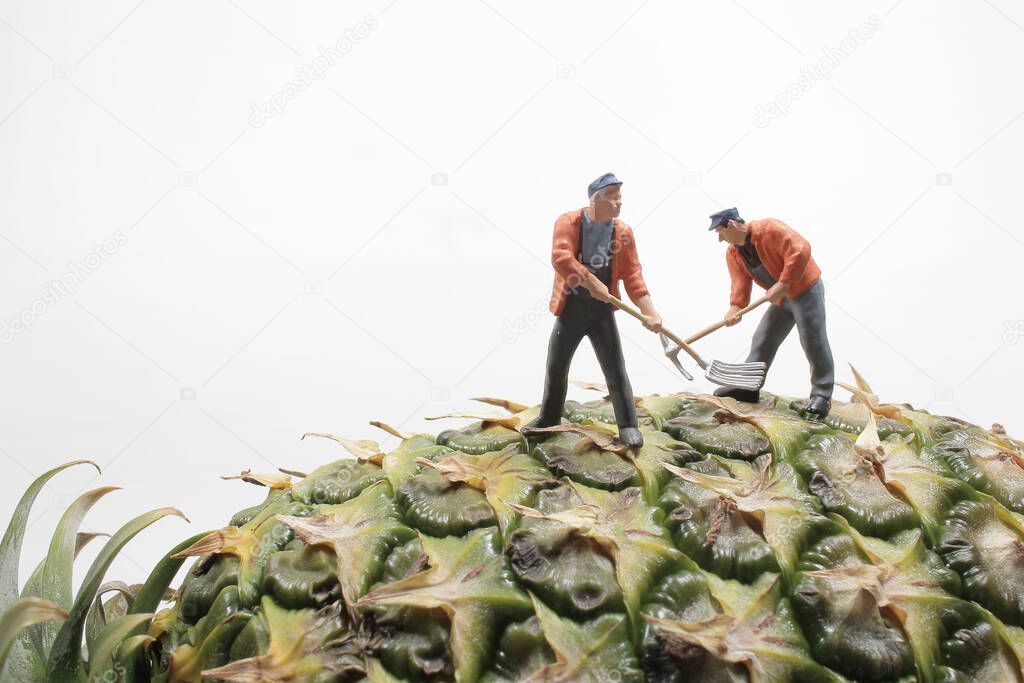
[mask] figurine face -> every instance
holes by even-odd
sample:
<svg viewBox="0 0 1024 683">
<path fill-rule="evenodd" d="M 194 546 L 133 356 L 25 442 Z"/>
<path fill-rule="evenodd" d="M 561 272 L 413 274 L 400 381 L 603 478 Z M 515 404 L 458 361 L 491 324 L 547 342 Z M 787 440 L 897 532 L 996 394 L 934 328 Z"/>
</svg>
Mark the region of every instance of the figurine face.
<svg viewBox="0 0 1024 683">
<path fill-rule="evenodd" d="M 729 220 L 728 223 L 721 226 L 715 229 L 717 233 L 720 242 L 726 242 L 735 245 L 740 245 L 744 244 L 746 237 L 746 231 L 740 227 L 741 224 L 734 220 Z"/>
<path fill-rule="evenodd" d="M 596 212 L 600 214 L 612 217 L 618 217 L 620 213 L 622 201 L 621 190 L 619 186 L 613 186 L 607 188 L 602 192 L 597 193 L 594 198 L 593 203 Z"/>
</svg>

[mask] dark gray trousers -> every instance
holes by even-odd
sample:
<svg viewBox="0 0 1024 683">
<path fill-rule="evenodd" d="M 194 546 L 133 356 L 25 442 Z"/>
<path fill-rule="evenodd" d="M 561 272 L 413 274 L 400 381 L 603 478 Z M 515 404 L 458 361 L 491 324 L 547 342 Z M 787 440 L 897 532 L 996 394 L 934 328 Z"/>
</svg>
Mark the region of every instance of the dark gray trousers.
<svg viewBox="0 0 1024 683">
<path fill-rule="evenodd" d="M 589 337 L 607 384 L 617 422 L 620 427 L 637 427 L 637 415 L 630 382 L 626 372 L 620 338 L 611 305 L 601 303 L 585 295 L 569 295 L 564 311 L 556 319 L 549 341 L 544 394 L 540 418 L 546 423 L 557 424 L 561 417 L 567 391 L 568 375 L 573 356 L 584 335 Z"/>
<path fill-rule="evenodd" d="M 809 362 L 812 388 L 810 396 L 819 396 L 830 399 L 833 393 L 834 363 L 827 335 L 823 284 L 819 278 L 810 288 L 794 299 L 786 299 L 781 306 L 770 304 L 759 324 L 753 338 L 748 362 L 763 361 L 770 367 L 781 344 L 795 325 L 798 331 L 801 344 Z"/>
</svg>

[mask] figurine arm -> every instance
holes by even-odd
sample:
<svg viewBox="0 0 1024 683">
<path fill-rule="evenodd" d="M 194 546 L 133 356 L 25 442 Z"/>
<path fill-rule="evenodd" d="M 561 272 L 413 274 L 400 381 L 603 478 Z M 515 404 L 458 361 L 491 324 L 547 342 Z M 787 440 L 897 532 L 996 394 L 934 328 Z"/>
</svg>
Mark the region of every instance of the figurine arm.
<svg viewBox="0 0 1024 683">
<path fill-rule="evenodd" d="M 629 297 L 643 311 L 641 300 L 646 297 L 649 301 L 649 291 L 643 277 L 642 270 L 637 251 L 635 238 L 631 229 L 625 229 L 621 239 L 622 248 L 620 256 L 623 258 L 622 279 L 624 286 Z"/>
<path fill-rule="evenodd" d="M 731 247 L 726 251 L 726 259 L 731 281 L 730 301 L 731 309 L 739 310 L 747 306 L 750 302 L 753 280 L 746 268 L 740 261 L 738 254 L 734 254 L 735 249 Z M 726 318 L 731 317 L 727 314 Z"/>
<path fill-rule="evenodd" d="M 630 298 L 638 307 L 645 317 L 644 326 L 651 331 L 661 332 L 662 319 L 655 308 L 642 274 L 642 267 L 639 261 L 635 239 L 631 229 L 625 231 L 622 240 L 622 255 L 625 260 L 626 267 L 623 272 L 623 280 L 626 291 Z"/>
<path fill-rule="evenodd" d="M 662 318 L 655 308 L 649 294 L 641 297 L 635 301 L 641 312 L 645 317 L 643 324 L 648 329 L 655 332 L 660 332 L 662 328 Z"/>
<path fill-rule="evenodd" d="M 801 280 L 804 274 L 811 257 L 811 247 L 808 241 L 791 229 L 782 230 L 780 237 L 783 260 L 783 268 L 778 281 L 791 287 Z"/>
<path fill-rule="evenodd" d="M 576 257 L 576 249 L 578 245 L 573 241 L 574 229 L 571 219 L 566 214 L 558 218 L 555 224 L 554 229 L 551 262 L 556 272 L 564 278 L 570 285 L 577 284 L 583 284 L 587 281 L 589 272 Z"/>
</svg>

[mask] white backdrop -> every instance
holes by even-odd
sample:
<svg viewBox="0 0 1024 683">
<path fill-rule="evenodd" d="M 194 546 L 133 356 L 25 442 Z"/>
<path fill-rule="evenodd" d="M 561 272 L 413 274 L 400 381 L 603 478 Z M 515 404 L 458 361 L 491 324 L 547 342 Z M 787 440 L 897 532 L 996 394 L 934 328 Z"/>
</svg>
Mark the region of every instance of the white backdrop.
<svg viewBox="0 0 1024 683">
<path fill-rule="evenodd" d="M 60 512 L 79 492 L 102 483 L 124 486 L 96 505 L 85 528 L 112 532 L 129 517 L 159 505 L 178 505 L 193 521 L 163 520 L 129 545 L 108 576 L 137 582 L 164 551 L 191 533 L 223 526 L 233 512 L 262 498 L 262 490 L 217 476 L 282 467 L 307 471 L 344 453 L 334 443 L 298 439 L 305 430 L 395 442 L 366 424 L 376 418 L 408 431 L 437 431 L 453 422 L 423 422 L 422 417 L 471 407 L 474 395 L 538 402 L 549 328 L 550 230 L 557 214 L 583 205 L 588 181 L 609 170 L 625 180 L 623 219 L 634 226 L 648 283 L 667 324 L 684 335 L 717 319 L 728 306 L 723 247 L 705 230 L 708 213 L 736 204 L 746 218 L 780 217 L 808 237 L 824 273 L 838 379 L 850 381 L 853 362 L 882 398 L 1023 433 L 1024 317 L 1020 299 L 1024 230 L 1019 216 L 1024 136 L 1024 7 L 1011 0 L 816 2 L 515 2 L 499 0 L 280 3 L 267 0 L 106 0 L 88 3 L 0 0 L 0 264 L 4 277 L 0 298 L 0 522 L 7 524 L 17 498 L 36 474 L 72 458 L 91 458 L 104 467 L 102 478 L 81 466 L 48 484 L 32 516 L 22 572 L 41 558 Z M 619 318 L 636 393 L 709 388 L 683 384 L 638 322 Z M 795 334 L 784 346 L 766 387 L 777 394 L 806 395 L 808 370 Z M 699 344 L 710 357 L 743 358 L 757 317 Z M 572 368 L 576 379 L 603 381 L 587 343 Z M 79 576 L 100 545 L 79 560 Z"/>
</svg>

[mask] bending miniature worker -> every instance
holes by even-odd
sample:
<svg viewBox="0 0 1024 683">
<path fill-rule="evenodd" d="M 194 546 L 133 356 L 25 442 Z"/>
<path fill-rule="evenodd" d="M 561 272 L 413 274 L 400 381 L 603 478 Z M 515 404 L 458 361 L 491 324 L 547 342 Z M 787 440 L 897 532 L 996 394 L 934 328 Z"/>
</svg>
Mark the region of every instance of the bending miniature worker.
<svg viewBox="0 0 1024 683">
<path fill-rule="evenodd" d="M 728 242 L 727 261 L 731 282 L 730 308 L 725 316 L 726 325 L 739 323 L 738 311 L 749 304 L 753 281 L 765 289 L 772 302 L 755 332 L 747 362 L 765 362 L 769 368 L 779 347 L 795 325 L 798 330 L 801 344 L 809 362 L 812 388 L 804 412 L 824 418 L 829 412 L 833 390 L 834 364 L 827 335 L 823 285 L 820 279 L 821 271 L 812 257 L 810 244 L 798 233 L 781 221 L 772 218 L 745 222 L 735 207 L 712 215 L 710 229 L 718 233 L 719 241 Z M 714 394 L 757 403 L 760 392 L 734 388 L 719 388 Z"/>
<path fill-rule="evenodd" d="M 660 331 L 662 320 L 654 308 L 643 276 L 631 227 L 617 219 L 621 208 L 621 182 L 609 172 L 595 180 L 588 187 L 590 206 L 563 214 L 555 221 L 552 254 L 552 263 L 556 272 L 549 310 L 557 316 L 549 341 L 544 396 L 540 416 L 522 428 L 525 433 L 559 424 L 566 395 L 569 368 L 576 350 L 584 336 L 589 337 L 608 386 L 619 431 L 619 440 L 629 447 L 638 448 L 643 445 L 643 437 L 637 426 L 636 409 L 623 358 L 621 343 L 609 295 L 619 297 L 619 281 L 646 318 L 644 325 L 653 331 Z"/>
</svg>

